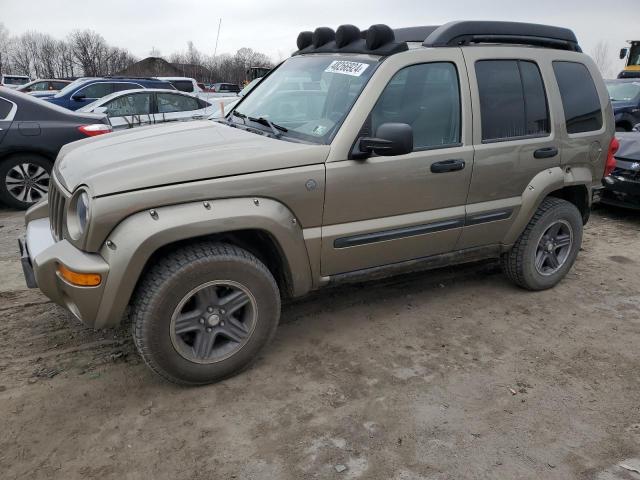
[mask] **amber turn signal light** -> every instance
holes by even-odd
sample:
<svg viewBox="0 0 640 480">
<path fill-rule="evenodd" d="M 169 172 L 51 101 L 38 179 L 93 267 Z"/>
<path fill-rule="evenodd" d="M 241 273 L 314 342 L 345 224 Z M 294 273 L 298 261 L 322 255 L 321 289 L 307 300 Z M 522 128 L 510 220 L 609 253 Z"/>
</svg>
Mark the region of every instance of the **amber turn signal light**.
<svg viewBox="0 0 640 480">
<path fill-rule="evenodd" d="M 73 285 L 80 286 L 98 286 L 101 282 L 101 275 L 96 273 L 83 273 L 75 272 L 60 264 L 57 270 L 61 277 Z"/>
</svg>

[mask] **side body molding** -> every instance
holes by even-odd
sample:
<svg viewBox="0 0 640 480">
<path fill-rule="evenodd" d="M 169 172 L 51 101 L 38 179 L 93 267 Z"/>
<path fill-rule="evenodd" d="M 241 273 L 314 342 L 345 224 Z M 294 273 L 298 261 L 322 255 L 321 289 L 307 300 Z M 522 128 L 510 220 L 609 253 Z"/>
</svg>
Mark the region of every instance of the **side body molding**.
<svg viewBox="0 0 640 480">
<path fill-rule="evenodd" d="M 102 328 L 117 325 L 124 313 L 142 271 L 149 257 L 160 248 L 177 241 L 205 236 L 217 233 L 251 229 L 261 230 L 269 234 L 279 245 L 292 284 L 293 296 L 306 294 L 312 287 L 310 262 L 301 227 L 290 210 L 279 202 L 266 198 L 231 198 L 166 206 L 133 214 L 121 222 L 110 234 L 99 252 L 110 267 L 94 328 Z"/>
</svg>

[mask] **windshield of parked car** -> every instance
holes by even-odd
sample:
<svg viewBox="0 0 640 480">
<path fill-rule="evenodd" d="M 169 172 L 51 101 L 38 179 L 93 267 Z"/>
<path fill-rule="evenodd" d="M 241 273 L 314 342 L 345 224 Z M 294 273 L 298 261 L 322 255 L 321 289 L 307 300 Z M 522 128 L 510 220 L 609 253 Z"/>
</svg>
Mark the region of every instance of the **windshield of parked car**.
<svg viewBox="0 0 640 480">
<path fill-rule="evenodd" d="M 606 84 L 609 94 L 611 101 L 633 101 L 640 98 L 640 81 L 635 82 L 610 82 Z"/>
<path fill-rule="evenodd" d="M 70 83 L 63 88 L 53 97 L 58 98 L 64 97 L 67 93 L 68 93 L 74 90 L 77 86 L 87 82 L 92 79 L 83 78 L 80 78 Z"/>
<path fill-rule="evenodd" d="M 284 137 L 291 137 L 310 142 L 324 144 L 329 143 L 374 71 L 377 62 L 369 57 L 354 57 L 338 55 L 310 55 L 292 57 L 274 71 L 245 96 L 234 111 L 227 118 L 237 124 L 244 124 L 270 132 L 274 131 L 270 124 L 274 124 Z"/>
</svg>

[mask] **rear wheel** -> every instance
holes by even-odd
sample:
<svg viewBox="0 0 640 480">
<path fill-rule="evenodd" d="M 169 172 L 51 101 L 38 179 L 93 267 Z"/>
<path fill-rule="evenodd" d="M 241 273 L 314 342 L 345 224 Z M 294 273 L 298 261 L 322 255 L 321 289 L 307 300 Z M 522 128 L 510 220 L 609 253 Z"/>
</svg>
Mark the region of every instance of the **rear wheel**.
<svg viewBox="0 0 640 480">
<path fill-rule="evenodd" d="M 134 299 L 131 312 L 136 346 L 146 363 L 158 374 L 171 382 L 192 385 L 211 383 L 235 374 L 248 366 L 272 337 L 278 324 L 280 309 L 280 295 L 275 280 L 265 265 L 249 252 L 231 245 L 216 243 L 202 243 L 182 248 L 163 258 L 143 278 Z"/>
<path fill-rule="evenodd" d="M 44 198 L 48 193 L 52 164 L 48 159 L 32 154 L 19 154 L 11 156 L 0 163 L 0 200 L 10 207 L 20 209 L 25 209 Z"/>
<path fill-rule="evenodd" d="M 541 290 L 553 287 L 564 277 L 574 263 L 581 245 L 583 225 L 581 214 L 573 204 L 562 199 L 549 197 L 543 201 L 524 231 L 510 251 L 502 255 L 502 263 L 503 269 L 508 278 L 521 287 L 532 290 Z"/>
</svg>

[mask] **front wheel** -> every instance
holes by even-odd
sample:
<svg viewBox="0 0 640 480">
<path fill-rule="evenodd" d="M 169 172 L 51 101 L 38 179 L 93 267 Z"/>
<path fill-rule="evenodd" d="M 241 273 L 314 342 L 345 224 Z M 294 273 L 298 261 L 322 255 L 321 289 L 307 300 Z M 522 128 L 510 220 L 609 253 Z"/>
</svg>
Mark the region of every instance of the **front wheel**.
<svg viewBox="0 0 640 480">
<path fill-rule="evenodd" d="M 542 203 L 533 216 L 526 228 L 510 251 L 501 256 L 503 269 L 508 278 L 516 284 L 530 290 L 543 290 L 555 286 L 567 273 L 574 263 L 581 246 L 583 229 L 582 217 L 576 206 L 562 199 L 548 196 Z"/>
<path fill-rule="evenodd" d="M 248 366 L 272 337 L 278 324 L 280 312 L 280 294 L 273 276 L 264 264 L 252 254 L 233 245 L 217 243 L 200 243 L 179 249 L 158 261 L 143 278 L 132 303 L 132 314 L 134 341 L 142 357 L 151 369 L 166 379 L 175 383 L 194 385 L 212 383 L 237 373 Z"/>
<path fill-rule="evenodd" d="M 32 154 L 16 154 L 0 162 L 0 200 L 8 206 L 17 209 L 26 209 L 33 204 L 39 201 L 47 195 L 52 167 L 52 163 L 46 159 Z"/>
</svg>

